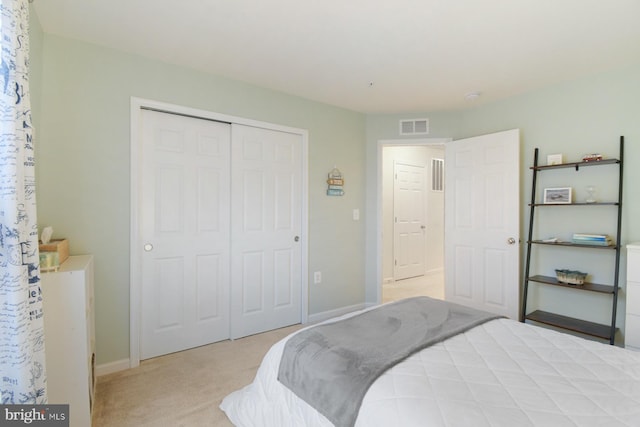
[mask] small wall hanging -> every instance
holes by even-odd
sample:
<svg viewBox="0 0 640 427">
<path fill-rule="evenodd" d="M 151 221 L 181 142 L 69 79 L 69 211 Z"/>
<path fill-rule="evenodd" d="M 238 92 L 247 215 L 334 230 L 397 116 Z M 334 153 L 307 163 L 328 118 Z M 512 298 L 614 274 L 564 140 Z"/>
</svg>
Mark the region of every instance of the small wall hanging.
<svg viewBox="0 0 640 427">
<path fill-rule="evenodd" d="M 328 183 L 327 194 L 329 196 L 344 196 L 344 191 L 343 187 L 344 185 L 344 179 L 342 174 L 338 168 L 334 166 L 334 167 L 328 174 L 327 185 Z"/>
</svg>

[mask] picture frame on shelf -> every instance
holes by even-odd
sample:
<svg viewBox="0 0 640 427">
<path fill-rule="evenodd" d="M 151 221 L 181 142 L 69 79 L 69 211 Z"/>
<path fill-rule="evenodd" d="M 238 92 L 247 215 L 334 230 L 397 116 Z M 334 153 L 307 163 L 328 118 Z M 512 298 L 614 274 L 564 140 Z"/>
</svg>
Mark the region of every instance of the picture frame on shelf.
<svg viewBox="0 0 640 427">
<path fill-rule="evenodd" d="M 548 166 L 555 165 L 559 165 L 563 163 L 563 154 L 559 153 L 560 154 L 553 154 L 547 155 L 547 164 Z"/>
<path fill-rule="evenodd" d="M 543 204 L 572 204 L 572 187 L 556 187 L 554 188 L 544 188 Z"/>
</svg>

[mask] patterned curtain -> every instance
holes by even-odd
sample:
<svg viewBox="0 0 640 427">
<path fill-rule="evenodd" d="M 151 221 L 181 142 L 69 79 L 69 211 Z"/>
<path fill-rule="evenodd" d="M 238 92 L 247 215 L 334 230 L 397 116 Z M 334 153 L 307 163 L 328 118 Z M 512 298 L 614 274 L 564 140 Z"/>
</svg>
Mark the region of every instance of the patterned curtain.
<svg viewBox="0 0 640 427">
<path fill-rule="evenodd" d="M 31 118 L 28 75 L 29 67 L 29 11 L 28 0 L 1 0 L 1 23 L 0 116 L 0 387 L 2 404 L 41 404 L 46 402 L 44 337 L 36 212 L 33 133 Z"/>
</svg>

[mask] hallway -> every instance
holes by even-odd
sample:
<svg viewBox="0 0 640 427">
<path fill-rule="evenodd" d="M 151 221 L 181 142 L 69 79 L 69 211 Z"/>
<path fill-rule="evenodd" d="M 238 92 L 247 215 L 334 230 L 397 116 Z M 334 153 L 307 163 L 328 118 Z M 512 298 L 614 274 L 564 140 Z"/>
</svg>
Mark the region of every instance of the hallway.
<svg viewBox="0 0 640 427">
<path fill-rule="evenodd" d="M 383 284 L 382 293 L 382 302 L 384 303 L 414 296 L 422 295 L 444 300 L 444 272 L 439 273 L 416 277 Z"/>
</svg>

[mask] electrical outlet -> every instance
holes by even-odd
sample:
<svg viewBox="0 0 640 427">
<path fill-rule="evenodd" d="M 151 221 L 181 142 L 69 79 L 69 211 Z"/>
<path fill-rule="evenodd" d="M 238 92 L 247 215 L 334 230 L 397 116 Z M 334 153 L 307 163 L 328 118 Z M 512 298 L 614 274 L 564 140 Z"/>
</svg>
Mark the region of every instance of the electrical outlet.
<svg viewBox="0 0 640 427">
<path fill-rule="evenodd" d="M 314 271 L 314 284 L 318 284 L 321 283 L 322 279 L 322 274 L 320 271 L 316 271 L 315 273 Z"/>
</svg>

